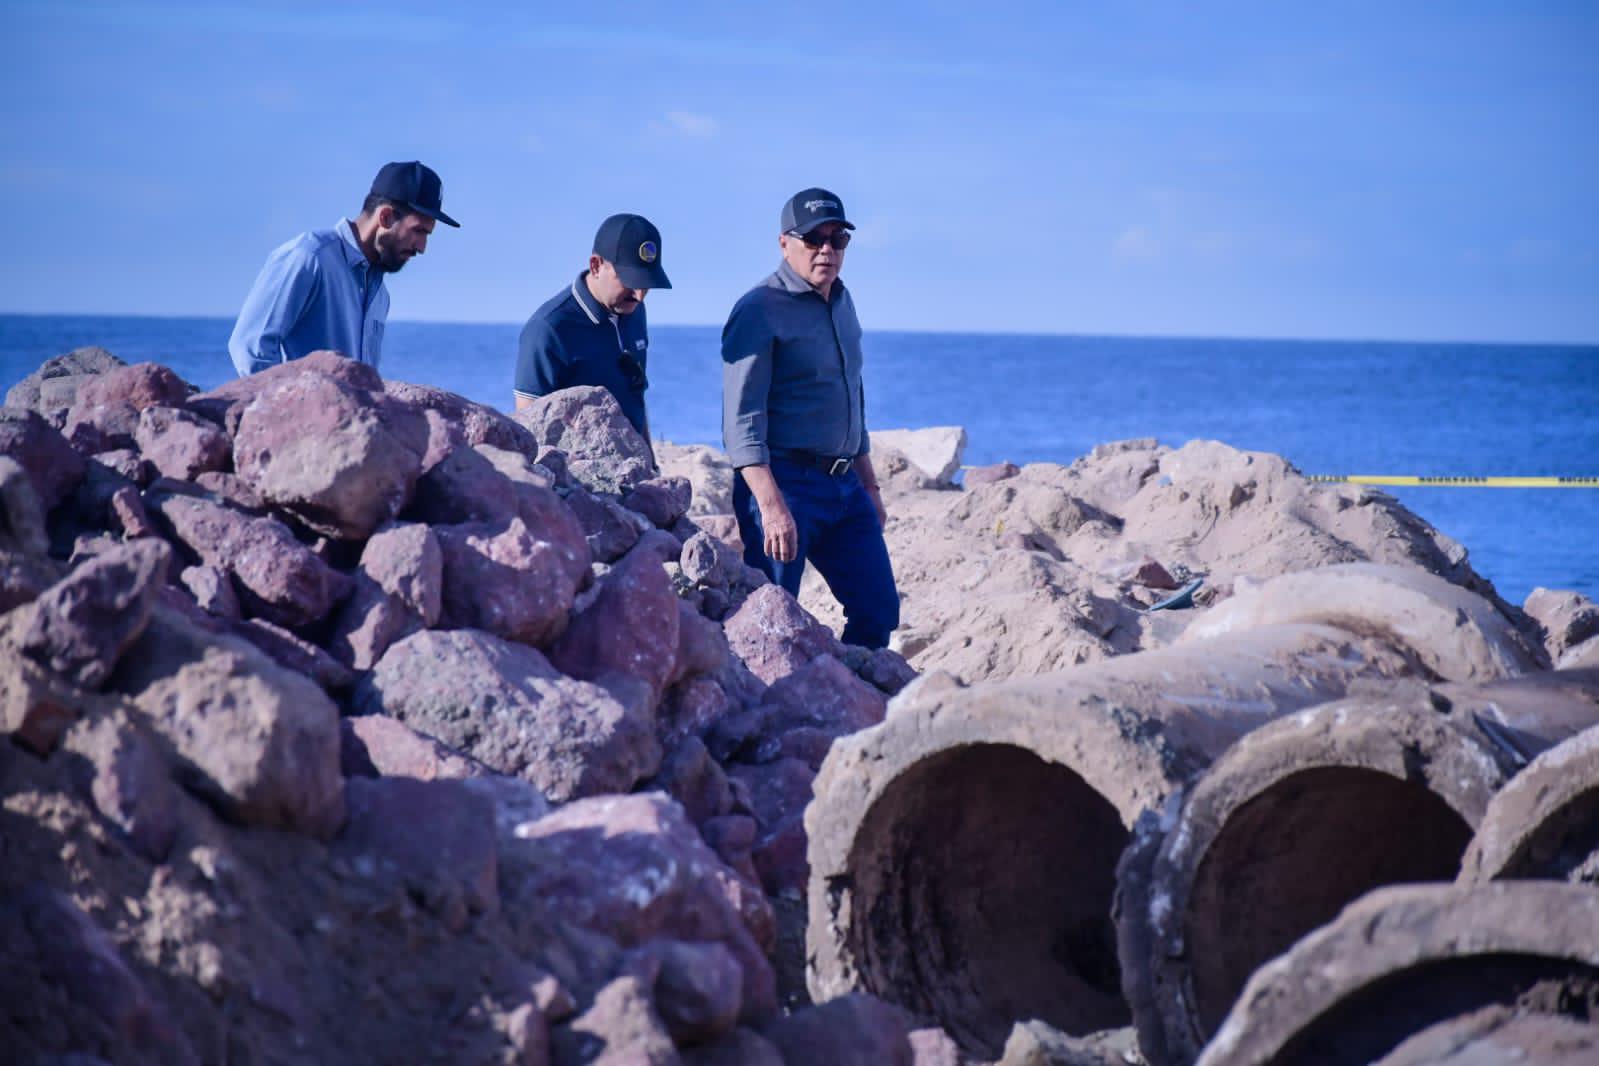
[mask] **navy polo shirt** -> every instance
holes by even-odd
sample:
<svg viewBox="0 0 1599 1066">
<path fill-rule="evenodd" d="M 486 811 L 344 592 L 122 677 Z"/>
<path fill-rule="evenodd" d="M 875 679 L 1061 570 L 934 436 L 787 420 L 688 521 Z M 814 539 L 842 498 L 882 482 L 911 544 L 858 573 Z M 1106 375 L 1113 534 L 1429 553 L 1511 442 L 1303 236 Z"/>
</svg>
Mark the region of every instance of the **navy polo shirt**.
<svg viewBox="0 0 1599 1066">
<path fill-rule="evenodd" d="M 610 391 L 633 426 L 648 440 L 648 432 L 644 396 L 648 341 L 644 304 L 628 315 L 613 315 L 596 300 L 587 288 L 585 271 L 566 289 L 552 297 L 533 314 L 521 331 L 514 391 L 520 397 L 537 398 L 559 390 L 581 385 L 605 387 Z M 637 363 L 637 373 L 631 373 L 624 365 L 624 354 Z"/>
</svg>

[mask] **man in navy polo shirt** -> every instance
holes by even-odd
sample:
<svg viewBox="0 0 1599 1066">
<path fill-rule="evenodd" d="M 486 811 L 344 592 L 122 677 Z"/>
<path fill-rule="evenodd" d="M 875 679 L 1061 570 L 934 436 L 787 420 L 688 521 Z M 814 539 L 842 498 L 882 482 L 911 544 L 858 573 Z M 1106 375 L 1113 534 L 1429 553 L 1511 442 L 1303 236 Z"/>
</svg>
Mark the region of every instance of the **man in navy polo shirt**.
<svg viewBox="0 0 1599 1066">
<path fill-rule="evenodd" d="M 550 392 L 581 385 L 608 388 L 633 426 L 649 441 L 645 403 L 648 333 L 643 301 L 649 290 L 672 288 L 661 264 L 661 237 L 657 227 L 638 214 L 617 214 L 606 219 L 597 230 L 587 270 L 533 313 L 521 332 L 514 390 L 518 410 Z"/>
<path fill-rule="evenodd" d="M 899 619 L 899 599 L 882 531 L 886 516 L 870 457 L 862 382 L 862 333 L 851 296 L 839 277 L 852 228 L 838 197 L 825 189 L 809 188 L 793 196 L 782 209 L 779 242 L 783 257 L 778 269 L 737 302 L 723 331 L 723 437 L 735 470 L 734 507 L 744 545 L 744 559 L 796 596 L 807 559 L 814 563 L 845 611 L 844 642 L 874 648 L 884 647 Z"/>
<path fill-rule="evenodd" d="M 442 211 L 442 184 L 436 172 L 417 161 L 388 163 L 377 173 L 360 214 L 354 220 L 342 219 L 330 229 L 305 233 L 272 251 L 244 303 L 229 341 L 230 358 L 239 374 L 245 376 L 319 350 L 333 350 L 374 368 L 378 367 L 389 302 L 383 276 L 399 271 L 410 259 L 423 253 L 437 220 L 456 228 L 459 224 Z"/>
</svg>

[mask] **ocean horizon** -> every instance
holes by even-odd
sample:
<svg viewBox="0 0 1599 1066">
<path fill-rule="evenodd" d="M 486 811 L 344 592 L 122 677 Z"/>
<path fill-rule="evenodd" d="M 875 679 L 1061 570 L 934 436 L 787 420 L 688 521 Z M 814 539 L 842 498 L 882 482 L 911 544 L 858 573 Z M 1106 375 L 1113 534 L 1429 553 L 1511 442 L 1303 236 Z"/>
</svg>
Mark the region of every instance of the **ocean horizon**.
<svg viewBox="0 0 1599 1066">
<path fill-rule="evenodd" d="M 1279 453 L 1308 475 L 1599 477 L 1599 345 L 884 331 L 867 330 L 865 376 L 868 425 L 880 429 L 960 424 L 968 433 L 967 463 L 1070 462 L 1102 443 L 1141 437 L 1177 447 L 1191 439 L 1216 439 L 1241 449 Z M 1570 589 L 1599 600 L 1599 488 L 1527 489 L 1408 487 L 1385 490 L 1469 550 L 1472 565 L 1517 604 L 1535 587 Z M 0 384 L 8 389 L 46 359 L 84 345 L 100 345 L 127 362 L 160 361 L 203 390 L 235 376 L 225 352 L 231 317 L 0 314 Z M 441 323 L 391 320 L 381 370 L 385 377 L 431 384 L 508 411 L 520 323 Z M 648 403 L 654 435 L 679 443 L 720 444 L 720 326 L 652 325 Z"/>
</svg>

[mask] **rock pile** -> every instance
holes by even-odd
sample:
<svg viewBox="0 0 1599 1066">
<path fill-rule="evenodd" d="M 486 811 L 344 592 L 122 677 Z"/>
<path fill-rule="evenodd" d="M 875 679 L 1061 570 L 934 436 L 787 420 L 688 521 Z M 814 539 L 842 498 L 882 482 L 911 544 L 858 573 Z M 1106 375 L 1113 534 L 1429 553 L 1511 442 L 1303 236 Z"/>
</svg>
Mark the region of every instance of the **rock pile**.
<svg viewBox="0 0 1599 1066">
<path fill-rule="evenodd" d="M 647 448 L 603 389 L 559 393 L 514 419 L 437 389 L 381 380 L 371 369 L 326 352 L 200 394 L 165 368 L 86 349 L 47 363 L 0 408 L 0 764 L 0 1045 L 21 1061 L 75 1053 L 117 1061 L 809 1062 L 818 1039 L 909 1048 L 905 1017 L 883 1003 L 816 1019 L 779 1013 L 777 904 L 794 913 L 807 876 L 802 814 L 816 769 L 836 737 L 881 720 L 886 699 L 914 675 L 897 654 L 848 648 L 691 519 L 689 482 L 654 471 Z"/>
</svg>

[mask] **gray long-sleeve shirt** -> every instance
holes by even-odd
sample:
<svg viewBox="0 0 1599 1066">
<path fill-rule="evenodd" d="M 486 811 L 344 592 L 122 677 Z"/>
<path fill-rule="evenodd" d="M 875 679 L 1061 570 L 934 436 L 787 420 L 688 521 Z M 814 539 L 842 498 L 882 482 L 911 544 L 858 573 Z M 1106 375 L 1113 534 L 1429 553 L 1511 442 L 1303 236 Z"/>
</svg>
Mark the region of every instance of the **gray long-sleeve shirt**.
<svg viewBox="0 0 1599 1066">
<path fill-rule="evenodd" d="M 864 417 L 861 330 L 852 299 L 841 280 L 834 281 L 830 299 L 825 299 L 785 263 L 742 297 L 734 307 L 723 332 L 723 443 L 734 468 L 768 463 L 772 452 L 801 451 L 832 457 L 864 455 L 870 448 Z"/>
</svg>

